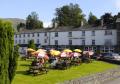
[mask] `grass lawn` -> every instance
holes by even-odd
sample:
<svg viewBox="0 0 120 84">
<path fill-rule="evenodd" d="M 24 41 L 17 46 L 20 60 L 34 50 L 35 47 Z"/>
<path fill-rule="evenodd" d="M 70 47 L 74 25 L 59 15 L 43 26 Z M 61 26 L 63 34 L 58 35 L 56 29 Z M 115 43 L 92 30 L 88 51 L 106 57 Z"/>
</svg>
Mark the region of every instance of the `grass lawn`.
<svg viewBox="0 0 120 84">
<path fill-rule="evenodd" d="M 28 61 L 19 61 L 18 67 L 15 78 L 14 79 L 12 84 L 56 84 L 61 82 L 65 82 L 63 81 L 77 78 L 87 75 L 98 72 L 105 71 L 105 70 L 117 67 L 117 65 L 107 63 L 99 61 L 94 61 L 91 63 L 87 64 L 83 63 L 82 65 L 78 66 L 71 67 L 70 69 L 64 70 L 48 70 L 50 71 L 46 74 L 36 76 L 28 75 L 24 74 L 27 72 L 25 71 L 29 69 L 29 66 L 27 66 L 31 63 Z"/>
</svg>

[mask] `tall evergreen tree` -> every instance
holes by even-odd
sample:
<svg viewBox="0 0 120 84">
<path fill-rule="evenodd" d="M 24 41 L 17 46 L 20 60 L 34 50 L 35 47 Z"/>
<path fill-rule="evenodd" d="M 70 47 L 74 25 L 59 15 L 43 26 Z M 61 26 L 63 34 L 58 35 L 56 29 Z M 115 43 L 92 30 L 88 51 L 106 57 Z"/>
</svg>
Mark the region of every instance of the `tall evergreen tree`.
<svg viewBox="0 0 120 84">
<path fill-rule="evenodd" d="M 4 21 L 0 20 L 0 43 L 1 41 L 0 46 L 0 52 L 1 50 L 0 55 L 0 84 L 11 84 L 12 80 L 14 76 L 12 73 L 17 69 L 13 67 L 15 67 L 18 65 L 14 65 L 13 61 L 14 62 L 16 62 L 16 60 L 12 60 L 16 58 L 17 60 L 17 58 L 14 54 L 14 33 L 11 23 L 7 22 L 2 22 Z"/>
<path fill-rule="evenodd" d="M 30 12 L 32 13 L 28 15 L 26 19 L 26 28 L 29 29 L 34 29 L 43 28 L 43 22 L 39 20 L 38 14 L 35 12 Z"/>
<path fill-rule="evenodd" d="M 28 48 L 36 49 L 36 44 L 35 46 L 34 40 L 30 40 L 28 44 Z"/>
<path fill-rule="evenodd" d="M 10 57 L 9 60 L 10 61 L 9 68 L 9 77 L 11 83 L 15 75 L 17 67 L 18 60 L 19 54 L 19 46 L 17 44 L 14 48 L 13 57 Z"/>
<path fill-rule="evenodd" d="M 21 30 L 19 29 L 21 28 L 25 28 L 25 23 L 19 23 L 17 26 L 17 31 Z"/>
<path fill-rule="evenodd" d="M 88 24 L 91 25 L 95 25 L 96 21 L 97 21 L 97 17 L 90 12 L 88 20 Z"/>
</svg>

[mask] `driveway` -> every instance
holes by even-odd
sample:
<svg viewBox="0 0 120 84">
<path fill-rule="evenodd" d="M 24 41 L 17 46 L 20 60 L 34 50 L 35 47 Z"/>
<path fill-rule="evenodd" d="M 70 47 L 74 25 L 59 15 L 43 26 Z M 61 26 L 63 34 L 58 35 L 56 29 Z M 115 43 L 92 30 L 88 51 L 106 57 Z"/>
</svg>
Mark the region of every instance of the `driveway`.
<svg viewBox="0 0 120 84">
<path fill-rule="evenodd" d="M 102 84 L 120 84 L 120 77 L 106 82 L 104 83 Z"/>
</svg>

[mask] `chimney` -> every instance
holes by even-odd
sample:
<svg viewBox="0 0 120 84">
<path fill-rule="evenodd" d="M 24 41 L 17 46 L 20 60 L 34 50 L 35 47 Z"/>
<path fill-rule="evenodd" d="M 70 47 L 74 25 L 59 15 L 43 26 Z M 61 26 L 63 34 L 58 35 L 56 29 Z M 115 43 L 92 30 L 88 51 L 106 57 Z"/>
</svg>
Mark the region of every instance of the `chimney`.
<svg viewBox="0 0 120 84">
<path fill-rule="evenodd" d="M 58 26 L 59 25 L 55 22 L 53 25 L 53 28 L 57 28 Z"/>
<path fill-rule="evenodd" d="M 84 25 L 84 22 L 82 20 L 81 22 L 81 27 L 85 26 Z"/>
<path fill-rule="evenodd" d="M 116 28 L 120 30 L 120 18 L 117 18 L 116 23 Z"/>
<path fill-rule="evenodd" d="M 102 18 L 101 20 L 101 26 L 103 27 L 104 26 L 104 22 Z"/>
</svg>

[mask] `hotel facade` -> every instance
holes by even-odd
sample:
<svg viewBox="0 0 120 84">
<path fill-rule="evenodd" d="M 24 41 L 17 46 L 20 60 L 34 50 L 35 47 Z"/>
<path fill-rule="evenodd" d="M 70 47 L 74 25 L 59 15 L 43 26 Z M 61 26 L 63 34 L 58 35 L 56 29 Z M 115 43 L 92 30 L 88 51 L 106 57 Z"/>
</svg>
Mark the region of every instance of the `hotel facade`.
<svg viewBox="0 0 120 84">
<path fill-rule="evenodd" d="M 116 27 L 114 28 L 102 27 L 104 26 L 96 27 L 90 27 L 92 26 L 86 27 L 82 27 L 76 28 L 68 27 L 50 28 L 45 28 L 34 30 L 25 30 L 15 33 L 14 38 L 14 45 L 15 45 L 19 44 L 20 48 L 20 50 L 18 50 L 22 53 L 27 49 L 28 43 L 30 40 L 34 40 L 35 43 L 38 48 L 43 48 L 47 49 L 54 48 L 61 50 L 59 49 L 70 48 L 79 48 L 83 50 L 92 50 L 96 51 L 98 50 L 102 52 L 120 52 L 120 19 L 119 17 L 116 21 Z"/>
<path fill-rule="evenodd" d="M 60 28 L 52 28 L 46 29 L 32 30 L 22 31 L 18 33 L 17 32 L 14 36 L 15 45 L 19 44 L 20 46 L 20 51 L 21 53 L 25 51 L 27 47 L 28 43 L 30 40 L 34 40 L 34 41 L 37 46 L 37 47 L 42 48 L 40 47 L 47 49 L 54 48 L 58 49 L 69 48 L 82 48 L 84 50 L 92 50 L 96 51 L 99 50 L 103 52 L 114 52 L 117 45 L 118 45 L 117 40 L 117 29 L 108 29 L 105 27 L 99 27 L 83 28 L 84 27 L 76 28 L 66 27 L 62 27 Z"/>
</svg>

